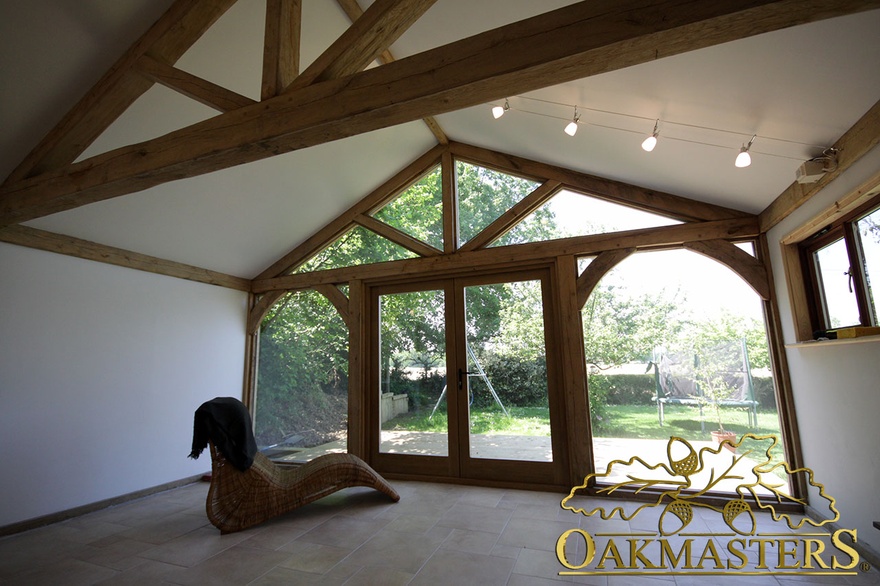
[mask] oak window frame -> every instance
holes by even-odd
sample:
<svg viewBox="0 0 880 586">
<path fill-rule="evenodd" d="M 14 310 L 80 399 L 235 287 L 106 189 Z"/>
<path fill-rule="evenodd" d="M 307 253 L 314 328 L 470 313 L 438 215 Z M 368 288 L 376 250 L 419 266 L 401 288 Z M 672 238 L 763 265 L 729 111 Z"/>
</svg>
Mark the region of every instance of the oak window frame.
<svg viewBox="0 0 880 586">
<path fill-rule="evenodd" d="M 869 327 L 878 325 L 878 318 L 875 304 L 871 299 L 871 288 L 866 270 L 862 241 L 857 224 L 864 218 L 880 209 L 880 193 L 821 229 L 799 243 L 798 247 L 804 283 L 810 327 L 813 333 L 812 337 L 826 337 L 829 330 L 851 327 Z M 854 295 L 858 311 L 858 323 L 836 324 L 831 323 L 831 312 L 834 308 L 826 296 L 823 284 L 823 275 L 817 257 L 818 251 L 839 242 L 844 244 L 849 264 L 847 272 L 850 289 Z"/>
</svg>

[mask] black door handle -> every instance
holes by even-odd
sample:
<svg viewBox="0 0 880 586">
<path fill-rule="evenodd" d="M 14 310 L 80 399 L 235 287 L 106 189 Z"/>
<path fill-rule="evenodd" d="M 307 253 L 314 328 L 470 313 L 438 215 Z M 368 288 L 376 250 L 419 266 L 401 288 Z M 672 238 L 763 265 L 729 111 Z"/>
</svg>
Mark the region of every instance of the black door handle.
<svg viewBox="0 0 880 586">
<path fill-rule="evenodd" d="M 476 372 L 466 371 L 460 368 L 458 370 L 458 386 L 459 390 L 463 389 L 463 377 L 474 374 L 479 374 Z"/>
</svg>

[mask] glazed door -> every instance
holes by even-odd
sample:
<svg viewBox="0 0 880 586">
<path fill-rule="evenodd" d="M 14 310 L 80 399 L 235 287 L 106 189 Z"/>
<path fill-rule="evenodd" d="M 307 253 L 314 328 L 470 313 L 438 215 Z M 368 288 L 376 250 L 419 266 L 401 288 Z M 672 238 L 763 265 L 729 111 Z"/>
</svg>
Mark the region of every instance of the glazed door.
<svg viewBox="0 0 880 586">
<path fill-rule="evenodd" d="M 555 392 L 558 368 L 554 359 L 552 321 L 548 313 L 551 286 L 549 269 L 432 281 L 419 286 L 376 287 L 371 297 L 373 315 L 373 392 L 371 458 L 380 471 L 546 485 L 563 483 L 566 458 L 560 399 Z"/>
</svg>

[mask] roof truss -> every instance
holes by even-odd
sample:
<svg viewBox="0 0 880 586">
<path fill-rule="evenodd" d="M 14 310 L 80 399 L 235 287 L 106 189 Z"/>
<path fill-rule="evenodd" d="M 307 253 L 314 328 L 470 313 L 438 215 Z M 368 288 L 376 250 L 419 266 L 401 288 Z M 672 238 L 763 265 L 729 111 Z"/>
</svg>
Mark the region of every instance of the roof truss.
<svg viewBox="0 0 880 586">
<path fill-rule="evenodd" d="M 659 0 L 635 0 L 625 3 L 609 0 L 582 2 L 370 70 L 358 71 L 367 64 L 336 42 L 318 60 L 322 66 L 303 72 L 304 86 L 294 80 L 288 91 L 257 104 L 246 105 L 156 139 L 117 149 L 72 165 L 71 161 L 153 82 L 146 76 L 132 74 L 141 58 L 146 55 L 169 66 L 232 4 L 233 0 L 180 0 L 145 34 L 9 177 L 0 191 L 0 226 L 21 222 L 181 179 L 500 98 L 764 32 L 876 7 L 880 0 L 843 0 L 832 5 L 816 0 L 720 0 L 712 3 L 688 0 L 673 5 Z M 361 47 L 371 60 L 380 55 L 407 26 L 431 4 L 429 0 L 384 0 L 375 2 L 344 35 L 349 46 Z"/>
</svg>

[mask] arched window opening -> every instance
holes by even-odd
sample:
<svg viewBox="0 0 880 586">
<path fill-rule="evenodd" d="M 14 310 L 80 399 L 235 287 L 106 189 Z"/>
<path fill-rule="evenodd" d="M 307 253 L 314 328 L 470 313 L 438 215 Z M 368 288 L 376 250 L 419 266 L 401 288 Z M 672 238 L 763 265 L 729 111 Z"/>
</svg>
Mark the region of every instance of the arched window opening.
<svg viewBox="0 0 880 586">
<path fill-rule="evenodd" d="M 629 256 L 602 278 L 582 308 L 585 356 L 587 363 L 594 460 L 597 472 L 604 473 L 611 462 L 638 456 L 650 463 L 666 462 L 669 437 L 686 439 L 697 451 L 704 447 L 714 448 L 713 431 L 732 431 L 735 443 L 747 433 L 776 436 L 779 440 L 772 452 L 772 464 L 785 460 L 761 299 L 741 277 L 720 263 L 688 250 L 642 252 Z M 747 474 L 756 465 L 764 462 L 770 441 L 749 441 L 741 445 L 733 458 Z M 735 492 L 742 480 L 729 478 L 713 486 L 713 491 Z M 605 482 L 626 480 L 626 468 L 617 465 Z M 775 471 L 785 491 L 789 490 L 788 476 L 781 469 Z"/>
<path fill-rule="evenodd" d="M 260 325 L 254 430 L 258 445 L 270 458 L 284 462 L 301 463 L 325 453 L 346 451 L 348 430 L 348 378 L 349 330 L 337 310 L 328 299 L 316 291 L 309 290 L 285 294 L 269 311 Z"/>
</svg>

